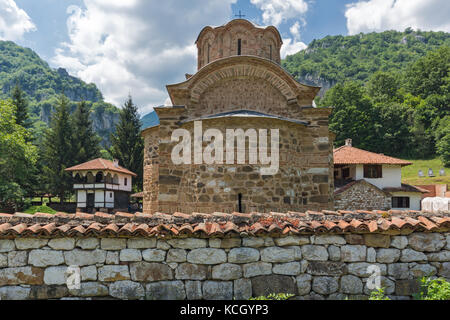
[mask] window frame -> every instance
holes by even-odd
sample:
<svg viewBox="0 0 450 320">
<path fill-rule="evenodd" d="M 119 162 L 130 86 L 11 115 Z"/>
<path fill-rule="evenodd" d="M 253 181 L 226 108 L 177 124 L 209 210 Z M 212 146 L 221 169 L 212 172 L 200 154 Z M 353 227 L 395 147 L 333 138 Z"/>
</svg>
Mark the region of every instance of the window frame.
<svg viewBox="0 0 450 320">
<path fill-rule="evenodd" d="M 363 176 L 364 178 L 373 179 L 379 179 L 383 177 L 382 171 L 382 165 L 374 164 L 364 164 L 363 167 Z"/>
</svg>

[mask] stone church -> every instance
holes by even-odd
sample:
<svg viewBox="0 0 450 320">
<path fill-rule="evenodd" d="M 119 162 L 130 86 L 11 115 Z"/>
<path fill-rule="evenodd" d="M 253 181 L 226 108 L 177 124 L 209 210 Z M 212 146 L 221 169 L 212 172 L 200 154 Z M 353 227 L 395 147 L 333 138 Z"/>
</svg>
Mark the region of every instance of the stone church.
<svg viewBox="0 0 450 320">
<path fill-rule="evenodd" d="M 257 26 L 244 19 L 236 19 L 218 27 L 205 27 L 200 33 L 196 41 L 198 52 L 198 69 L 194 75 L 186 74 L 186 81 L 166 86 L 173 106 L 156 107 L 155 111 L 160 123 L 142 131 L 145 142 L 144 171 L 143 213 L 199 212 L 203 213 L 224 212 L 278 212 L 333 209 L 333 148 L 334 134 L 329 131 L 328 120 L 331 108 L 314 108 L 313 100 L 321 88 L 299 83 L 280 66 L 282 40 L 279 32 L 274 26 L 264 27 Z M 183 129 L 194 137 L 186 143 L 195 150 L 197 123 L 205 134 L 210 129 L 220 130 L 226 137 L 229 130 L 241 130 L 246 133 L 245 144 L 232 144 L 232 153 L 227 150 L 232 159 L 245 158 L 245 162 L 216 161 L 208 164 L 195 159 L 195 151 L 186 155 L 191 161 L 174 164 L 172 154 L 179 141 L 173 138 L 174 130 Z M 276 142 L 278 150 L 278 169 L 275 174 L 262 174 L 263 162 L 250 161 L 259 155 L 251 150 L 257 143 L 250 134 L 267 130 L 273 138 L 274 130 L 278 130 L 278 141 L 271 139 L 269 150 Z M 211 142 L 200 134 L 200 145 L 205 149 Z"/>
</svg>

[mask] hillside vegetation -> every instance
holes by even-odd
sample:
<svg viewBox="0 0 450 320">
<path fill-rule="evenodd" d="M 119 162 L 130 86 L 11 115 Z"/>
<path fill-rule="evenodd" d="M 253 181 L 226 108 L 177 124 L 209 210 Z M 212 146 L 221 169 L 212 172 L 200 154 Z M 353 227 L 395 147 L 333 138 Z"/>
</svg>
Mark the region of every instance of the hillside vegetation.
<svg viewBox="0 0 450 320">
<path fill-rule="evenodd" d="M 409 159 L 431 159 L 439 155 L 445 166 L 450 167 L 450 34 L 443 32 L 425 32 L 408 29 L 403 32 L 390 31 L 350 36 L 330 36 L 312 42 L 307 49 L 286 58 L 282 65 L 301 82 L 322 86 L 321 96 L 316 99 L 316 104 L 320 107 L 332 106 L 333 110 L 330 119 L 330 129 L 336 133 L 335 146 L 341 146 L 346 138 L 352 138 L 354 146 L 371 151 Z"/>
<path fill-rule="evenodd" d="M 81 80 L 68 74 L 66 70 L 61 68 L 54 70 L 31 49 L 21 47 L 10 41 L 0 41 L 0 100 L 10 98 L 12 89 L 17 85 L 25 92 L 29 110 L 30 119 L 34 128 L 34 132 L 38 139 L 41 137 L 43 129 L 47 127 L 59 94 L 64 93 L 71 102 L 71 111 L 75 110 L 77 101 L 86 100 L 90 106 L 94 129 L 103 139 L 104 144 L 109 144 L 109 135 L 114 129 L 114 124 L 118 119 L 118 109 L 114 106 L 103 101 L 103 97 L 95 84 L 87 84 Z"/>
<path fill-rule="evenodd" d="M 361 34 L 350 36 L 328 36 L 311 42 L 306 49 L 288 57 L 281 63 L 284 68 L 301 82 L 322 86 L 327 89 L 339 82 L 350 80 L 366 82 L 372 74 L 378 71 L 390 72 L 402 71 L 413 62 L 426 55 L 427 52 L 434 50 L 444 45 L 450 46 L 450 34 L 445 32 L 433 32 L 415 31 L 408 29 L 403 32 L 391 31 L 376 33 Z"/>
</svg>

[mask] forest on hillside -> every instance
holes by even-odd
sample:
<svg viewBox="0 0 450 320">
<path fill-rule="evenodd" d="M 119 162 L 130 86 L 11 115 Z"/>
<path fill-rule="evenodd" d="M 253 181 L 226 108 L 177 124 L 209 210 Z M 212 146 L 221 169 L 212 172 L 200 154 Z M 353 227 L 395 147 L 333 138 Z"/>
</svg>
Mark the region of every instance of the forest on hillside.
<svg viewBox="0 0 450 320">
<path fill-rule="evenodd" d="M 109 135 L 114 129 L 114 125 L 118 120 L 119 109 L 114 106 L 103 101 L 103 96 L 94 83 L 87 84 L 81 80 L 68 74 L 66 70 L 62 68 L 54 70 L 31 49 L 22 47 L 11 41 L 0 41 L 0 99 L 10 99 L 13 88 L 17 85 L 21 88 L 28 103 L 29 116 L 32 127 L 33 135 L 38 139 L 42 138 L 44 129 L 48 127 L 52 112 L 60 94 L 64 94 L 69 100 L 70 112 L 75 112 L 77 102 L 85 100 L 90 110 L 90 116 L 93 122 L 95 132 L 99 134 L 104 145 L 109 145 Z"/>
<path fill-rule="evenodd" d="M 425 32 L 408 29 L 403 32 L 390 31 L 349 36 L 329 36 L 312 42 L 307 49 L 286 58 L 283 62 L 283 66 L 300 81 L 305 80 L 311 84 L 329 84 L 331 88 L 327 90 L 323 97 L 316 98 L 316 104 L 320 107 L 334 107 L 330 119 L 330 129 L 336 133 L 335 146 L 341 146 L 346 138 L 353 138 L 353 146 L 393 156 L 414 159 L 424 159 L 440 156 L 446 166 L 450 166 L 450 34 L 443 32 Z"/>
</svg>

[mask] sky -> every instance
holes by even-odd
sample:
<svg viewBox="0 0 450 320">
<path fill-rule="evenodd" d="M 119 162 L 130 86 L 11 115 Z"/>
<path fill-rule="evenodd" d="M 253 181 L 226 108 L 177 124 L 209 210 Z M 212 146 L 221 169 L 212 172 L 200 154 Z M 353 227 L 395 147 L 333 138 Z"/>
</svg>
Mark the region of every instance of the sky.
<svg viewBox="0 0 450 320">
<path fill-rule="evenodd" d="M 0 40 L 10 40 L 35 51 L 54 68 L 63 67 L 72 75 L 80 78 L 88 83 L 95 83 L 103 94 L 106 101 L 121 107 L 130 93 L 143 116 L 157 106 L 170 103 L 165 85 L 185 81 L 184 74 L 196 72 L 196 48 L 194 42 L 202 28 L 207 25 L 219 26 L 235 18 L 239 11 L 249 20 L 259 25 L 272 25 L 278 28 L 283 38 L 282 57 L 305 49 L 312 40 L 331 35 L 351 35 L 376 31 L 395 30 L 402 31 L 408 27 L 415 29 L 450 32 L 450 0 L 112 0 L 0 0 Z"/>
</svg>

